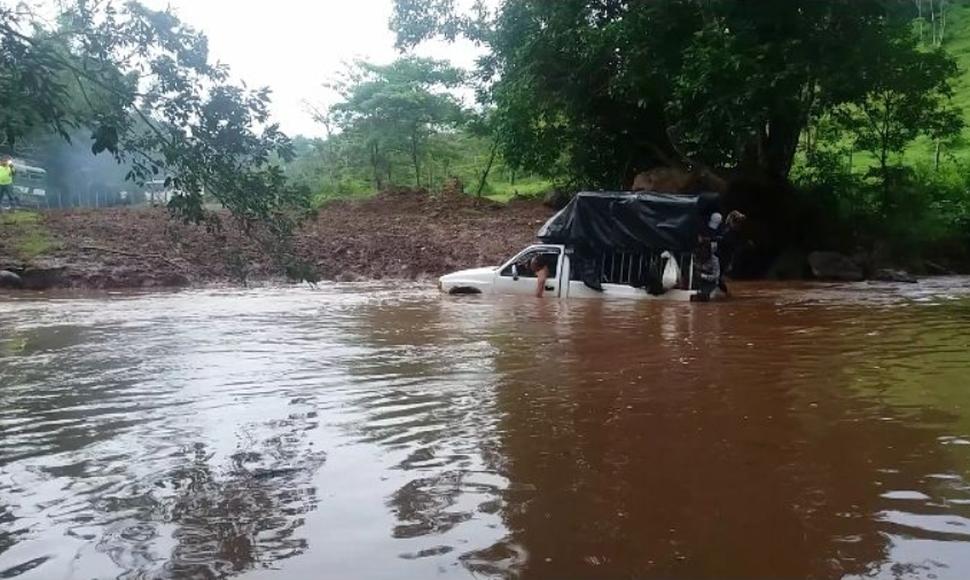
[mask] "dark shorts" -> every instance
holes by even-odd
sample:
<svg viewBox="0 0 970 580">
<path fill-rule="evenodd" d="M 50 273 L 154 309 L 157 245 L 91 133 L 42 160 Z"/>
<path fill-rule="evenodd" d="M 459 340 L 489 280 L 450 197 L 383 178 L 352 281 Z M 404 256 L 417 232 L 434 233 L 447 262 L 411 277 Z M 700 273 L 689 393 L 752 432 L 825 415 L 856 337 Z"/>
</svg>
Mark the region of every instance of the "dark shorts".
<svg viewBox="0 0 970 580">
<path fill-rule="evenodd" d="M 702 279 L 699 285 L 699 293 L 706 296 L 710 296 L 718 286 L 718 282 L 714 281 L 708 281 Z"/>
</svg>

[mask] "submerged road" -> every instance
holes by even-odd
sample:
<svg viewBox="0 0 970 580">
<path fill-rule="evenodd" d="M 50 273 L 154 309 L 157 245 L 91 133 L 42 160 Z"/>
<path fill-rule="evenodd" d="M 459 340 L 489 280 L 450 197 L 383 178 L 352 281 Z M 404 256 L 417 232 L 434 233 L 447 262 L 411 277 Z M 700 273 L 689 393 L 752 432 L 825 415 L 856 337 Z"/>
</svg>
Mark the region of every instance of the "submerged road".
<svg viewBox="0 0 970 580">
<path fill-rule="evenodd" d="M 970 280 L 943 279 L 912 285 L 737 286 L 738 299 L 721 305 L 442 297 L 422 286 L 345 284 L 308 289 L 204 290 L 149 294 L 0 296 L 0 579 L 151 578 L 726 578 L 967 578 L 970 568 Z"/>
</svg>

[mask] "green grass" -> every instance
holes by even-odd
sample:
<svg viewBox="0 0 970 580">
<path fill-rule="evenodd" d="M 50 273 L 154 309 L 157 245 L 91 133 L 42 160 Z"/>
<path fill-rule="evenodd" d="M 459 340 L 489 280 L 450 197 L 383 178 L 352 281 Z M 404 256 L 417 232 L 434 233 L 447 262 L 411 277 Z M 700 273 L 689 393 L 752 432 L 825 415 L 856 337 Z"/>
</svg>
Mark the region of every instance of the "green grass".
<svg viewBox="0 0 970 580">
<path fill-rule="evenodd" d="M 970 0 L 962 0 L 953 4 L 948 14 L 948 29 L 945 44 L 946 49 L 954 56 L 960 69 L 960 77 L 956 84 L 956 92 L 954 96 L 954 104 L 963 109 L 965 117 L 970 125 Z M 970 136 L 970 127 L 965 132 L 965 136 Z M 970 152 L 970 144 L 968 144 L 965 149 Z"/>
<path fill-rule="evenodd" d="M 314 194 L 311 202 L 313 207 L 318 208 L 323 206 L 331 202 L 341 200 L 363 200 L 371 198 L 377 195 L 376 191 L 372 189 L 357 191 L 335 193 L 337 192 L 318 192 Z"/>
<path fill-rule="evenodd" d="M 504 203 L 512 200 L 517 194 L 519 197 L 534 198 L 542 196 L 548 192 L 553 188 L 551 182 L 546 180 L 536 178 L 534 179 L 523 180 L 517 181 L 514 185 L 507 182 L 490 182 L 490 190 L 485 196 L 490 199 Z"/>
<path fill-rule="evenodd" d="M 953 106 L 962 110 L 965 123 L 965 127 L 960 137 L 952 144 L 944 146 L 941 157 L 941 164 L 955 163 L 970 166 L 970 0 L 956 0 L 950 4 L 944 48 L 956 59 L 959 73 L 954 85 Z M 900 156 L 895 159 L 910 167 L 926 166 L 930 167 L 935 163 L 936 145 L 934 141 L 926 137 L 919 137 Z M 852 153 L 851 169 L 854 174 L 861 175 L 878 165 L 877 159 L 869 152 L 857 150 Z M 804 155 L 800 152 L 796 158 L 796 164 L 805 163 Z M 847 136 L 841 144 L 848 147 L 849 141 Z"/>
<path fill-rule="evenodd" d="M 0 225 L 5 231 L 5 237 L 10 240 L 16 257 L 23 262 L 29 262 L 38 257 L 45 254 L 55 248 L 57 244 L 49 231 L 43 223 L 40 215 L 34 212 L 24 211 L 14 211 L 0 214 Z"/>
<path fill-rule="evenodd" d="M 533 198 L 541 197 L 553 188 L 552 182 L 539 178 L 532 177 L 518 180 L 514 184 L 501 179 L 490 179 L 483 193 L 483 197 L 502 203 L 507 203 L 516 197 Z M 320 207 L 330 202 L 340 200 L 364 200 L 374 197 L 378 193 L 368 184 L 364 184 L 359 187 L 352 188 L 339 192 L 317 192 L 313 197 L 313 207 Z M 474 196 L 477 189 L 477 183 L 471 183 L 465 182 L 465 195 Z"/>
<path fill-rule="evenodd" d="M 944 47 L 956 59 L 960 72 L 954 86 L 955 91 L 952 102 L 955 107 L 962 109 L 966 125 L 959 143 L 944 148 L 944 162 L 954 160 L 961 163 L 970 162 L 970 0 L 958 0 L 951 3 L 947 16 L 947 29 L 945 34 Z M 935 145 L 930 139 L 920 138 L 910 146 L 904 155 L 904 161 L 910 165 L 933 162 L 935 155 Z"/>
</svg>

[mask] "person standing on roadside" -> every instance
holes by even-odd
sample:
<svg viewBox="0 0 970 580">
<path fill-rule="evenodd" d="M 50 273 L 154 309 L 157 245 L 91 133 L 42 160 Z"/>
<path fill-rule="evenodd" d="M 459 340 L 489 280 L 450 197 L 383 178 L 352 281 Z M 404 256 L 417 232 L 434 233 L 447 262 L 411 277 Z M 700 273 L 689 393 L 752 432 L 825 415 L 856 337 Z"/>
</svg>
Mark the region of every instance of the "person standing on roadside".
<svg viewBox="0 0 970 580">
<path fill-rule="evenodd" d="M 5 197 L 9 199 L 12 206 L 15 202 L 13 194 L 13 179 L 15 171 L 12 160 L 9 156 L 5 156 L 0 162 L 0 205 L 2 205 Z"/>
</svg>

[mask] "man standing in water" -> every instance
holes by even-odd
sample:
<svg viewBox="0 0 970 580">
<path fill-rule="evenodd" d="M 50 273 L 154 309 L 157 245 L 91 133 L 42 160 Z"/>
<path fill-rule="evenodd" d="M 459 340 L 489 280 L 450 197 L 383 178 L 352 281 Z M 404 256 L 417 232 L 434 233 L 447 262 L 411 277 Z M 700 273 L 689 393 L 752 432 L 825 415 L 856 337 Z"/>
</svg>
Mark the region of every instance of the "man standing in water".
<svg viewBox="0 0 970 580">
<path fill-rule="evenodd" d="M 13 178 L 15 171 L 12 160 L 9 156 L 5 156 L 0 163 L 0 205 L 2 205 L 5 197 L 9 199 L 12 206 L 15 202 L 13 194 Z"/>
<path fill-rule="evenodd" d="M 718 261 L 720 275 L 717 286 L 726 296 L 730 294 L 723 276 L 730 271 L 736 247 L 738 231 L 747 218 L 744 214 L 738 211 L 732 211 L 725 221 L 721 213 L 715 213 L 711 215 L 704 237 L 709 239 L 714 254 Z"/>
<path fill-rule="evenodd" d="M 723 283 L 720 262 L 713 248 L 713 244 L 709 238 L 702 238 L 696 253 L 697 263 L 696 265 L 700 280 L 699 288 L 699 292 L 690 298 L 692 302 L 709 302 L 713 293 Z"/>
</svg>

